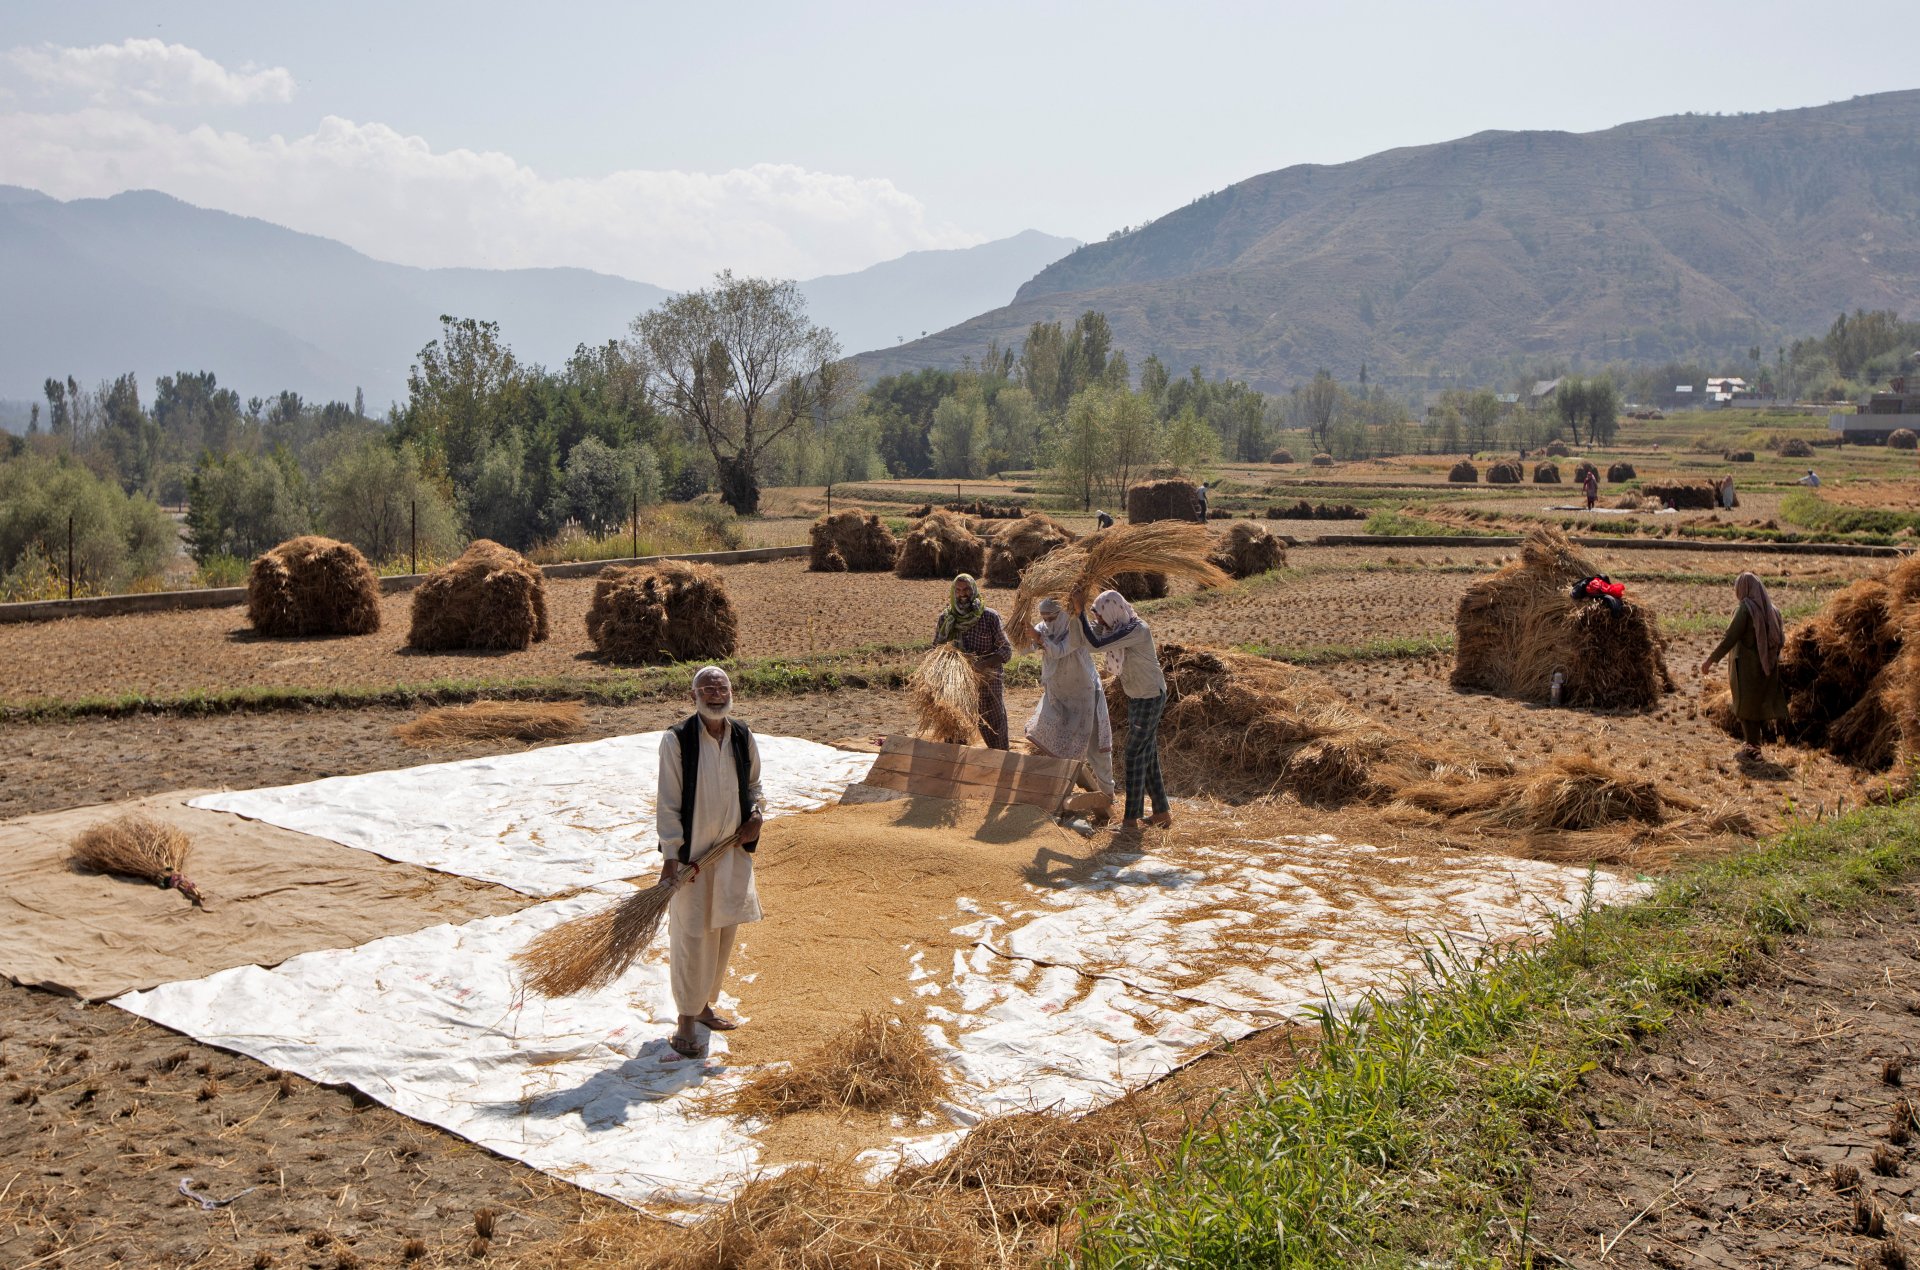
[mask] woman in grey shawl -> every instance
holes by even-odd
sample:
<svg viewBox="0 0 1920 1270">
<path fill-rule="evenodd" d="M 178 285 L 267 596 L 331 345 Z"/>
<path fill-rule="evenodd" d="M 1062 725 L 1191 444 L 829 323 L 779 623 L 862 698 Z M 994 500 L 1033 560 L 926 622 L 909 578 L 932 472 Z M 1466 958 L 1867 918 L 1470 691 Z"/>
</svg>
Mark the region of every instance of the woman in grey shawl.
<svg viewBox="0 0 1920 1270">
<path fill-rule="evenodd" d="M 1721 642 L 1699 667 L 1704 677 L 1722 657 L 1730 657 L 1729 674 L 1733 712 L 1741 728 L 1744 743 L 1736 757 L 1752 763 L 1761 757 L 1760 746 L 1768 720 L 1786 720 L 1789 712 L 1778 664 L 1784 641 L 1783 618 L 1757 575 L 1743 571 L 1736 580 L 1735 588 L 1740 604 Z"/>
<path fill-rule="evenodd" d="M 1042 620 L 1031 629 L 1042 654 L 1043 697 L 1026 724 L 1026 738 L 1040 752 L 1061 758 L 1084 758 L 1099 789 L 1112 799 L 1115 789 L 1112 765 L 1112 734 L 1106 699 L 1092 657 L 1092 649 L 1078 623 L 1070 618 L 1056 599 L 1046 598 L 1037 606 Z"/>
</svg>

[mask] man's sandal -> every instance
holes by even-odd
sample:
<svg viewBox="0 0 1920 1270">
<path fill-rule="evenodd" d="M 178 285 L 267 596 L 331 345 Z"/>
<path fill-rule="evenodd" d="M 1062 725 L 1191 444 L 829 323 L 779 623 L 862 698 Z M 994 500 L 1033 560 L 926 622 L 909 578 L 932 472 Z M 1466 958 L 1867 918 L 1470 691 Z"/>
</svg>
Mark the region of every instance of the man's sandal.
<svg viewBox="0 0 1920 1270">
<path fill-rule="evenodd" d="M 696 1022 L 714 1031 L 726 1032 L 737 1029 L 739 1025 L 737 1020 L 716 1014 L 709 1010 L 696 1018 Z"/>
<path fill-rule="evenodd" d="M 704 1047 L 696 1040 L 682 1038 L 677 1033 L 669 1037 L 669 1045 L 675 1052 L 685 1058 L 692 1059 L 698 1059 L 704 1056 Z"/>
</svg>

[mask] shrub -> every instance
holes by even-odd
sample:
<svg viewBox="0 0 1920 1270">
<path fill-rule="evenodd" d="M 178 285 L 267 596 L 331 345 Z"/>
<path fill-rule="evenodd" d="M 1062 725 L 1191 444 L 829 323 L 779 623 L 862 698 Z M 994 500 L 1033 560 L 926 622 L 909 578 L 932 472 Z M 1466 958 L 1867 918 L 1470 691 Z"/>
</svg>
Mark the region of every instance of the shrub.
<svg viewBox="0 0 1920 1270">
<path fill-rule="evenodd" d="M 76 593 L 103 594 L 124 591 L 160 573 L 179 547 L 176 526 L 157 505 L 143 495 L 127 496 L 116 483 L 103 480 L 71 459 L 25 455 L 0 463 L 0 599 L 48 598 L 49 576 L 57 580 L 57 596 L 65 595 L 68 519 L 72 516 Z"/>
</svg>

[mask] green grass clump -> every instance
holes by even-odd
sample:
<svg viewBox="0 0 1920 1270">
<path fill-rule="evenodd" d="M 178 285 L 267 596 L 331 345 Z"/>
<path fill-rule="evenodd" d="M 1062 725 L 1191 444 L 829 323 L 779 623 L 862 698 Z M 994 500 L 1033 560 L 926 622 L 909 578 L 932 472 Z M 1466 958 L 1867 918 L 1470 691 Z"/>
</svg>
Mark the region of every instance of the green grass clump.
<svg viewBox="0 0 1920 1270">
<path fill-rule="evenodd" d="M 1782 516 L 1799 525 L 1822 532 L 1855 535 L 1864 534 L 1889 536 L 1903 532 L 1920 532 L 1920 513 L 1842 506 L 1829 503 L 1809 488 L 1788 493 L 1781 501 L 1780 510 Z"/>
<path fill-rule="evenodd" d="M 1438 536 L 1455 537 L 1470 536 L 1470 532 L 1459 527 L 1431 520 L 1400 510 L 1383 509 L 1370 514 L 1363 526 L 1363 533 L 1379 536 Z"/>
</svg>

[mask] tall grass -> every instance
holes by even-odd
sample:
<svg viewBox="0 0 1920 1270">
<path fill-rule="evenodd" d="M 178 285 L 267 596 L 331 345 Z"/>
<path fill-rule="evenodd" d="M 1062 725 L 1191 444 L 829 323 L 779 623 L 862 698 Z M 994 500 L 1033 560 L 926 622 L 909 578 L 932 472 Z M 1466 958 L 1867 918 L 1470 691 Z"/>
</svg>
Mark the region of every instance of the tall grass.
<svg viewBox="0 0 1920 1270">
<path fill-rule="evenodd" d="M 554 537 L 533 547 L 525 555 L 536 565 L 617 559 L 642 556 L 739 549 L 744 541 L 736 518 L 730 508 L 716 504 L 663 504 L 643 510 L 639 520 L 637 550 L 634 532 L 630 527 L 605 535 L 592 535 L 572 521 Z"/>
</svg>

